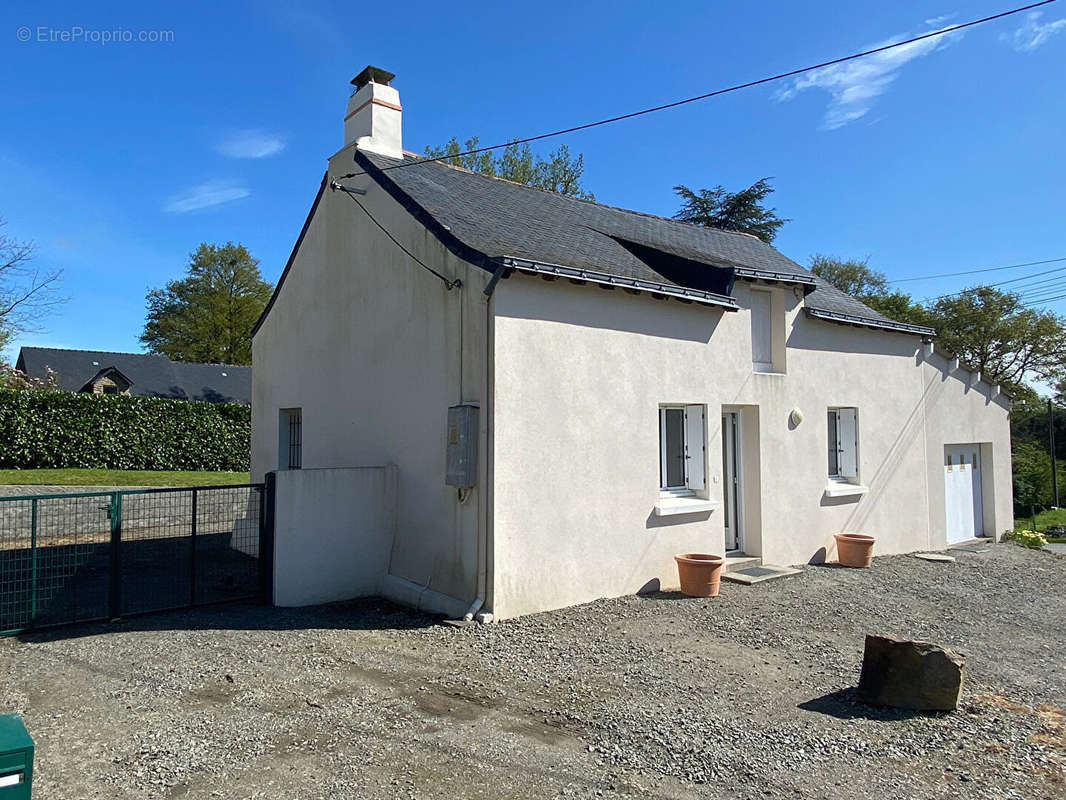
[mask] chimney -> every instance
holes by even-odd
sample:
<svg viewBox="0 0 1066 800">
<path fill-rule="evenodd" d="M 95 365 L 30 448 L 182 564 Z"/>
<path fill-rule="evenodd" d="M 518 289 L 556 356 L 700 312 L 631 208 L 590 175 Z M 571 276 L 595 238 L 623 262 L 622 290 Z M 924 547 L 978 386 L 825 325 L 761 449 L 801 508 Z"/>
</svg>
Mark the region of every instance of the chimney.
<svg viewBox="0 0 1066 800">
<path fill-rule="evenodd" d="M 354 142 L 359 149 L 402 160 L 401 111 L 398 91 L 388 84 L 396 75 L 373 66 L 368 66 L 351 81 L 356 88 L 349 100 L 344 121 L 346 146 Z"/>
</svg>

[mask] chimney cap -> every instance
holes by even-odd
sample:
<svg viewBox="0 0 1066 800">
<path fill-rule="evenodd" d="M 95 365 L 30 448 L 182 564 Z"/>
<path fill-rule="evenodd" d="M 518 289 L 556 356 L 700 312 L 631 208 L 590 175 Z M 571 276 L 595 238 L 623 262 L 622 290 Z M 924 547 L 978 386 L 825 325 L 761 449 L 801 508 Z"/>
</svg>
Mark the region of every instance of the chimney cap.
<svg viewBox="0 0 1066 800">
<path fill-rule="evenodd" d="M 358 91 L 370 82 L 381 84 L 389 85 L 390 81 L 395 78 L 394 74 L 380 68 L 370 65 L 369 65 L 356 76 L 351 80 L 351 84 L 355 86 Z"/>
</svg>

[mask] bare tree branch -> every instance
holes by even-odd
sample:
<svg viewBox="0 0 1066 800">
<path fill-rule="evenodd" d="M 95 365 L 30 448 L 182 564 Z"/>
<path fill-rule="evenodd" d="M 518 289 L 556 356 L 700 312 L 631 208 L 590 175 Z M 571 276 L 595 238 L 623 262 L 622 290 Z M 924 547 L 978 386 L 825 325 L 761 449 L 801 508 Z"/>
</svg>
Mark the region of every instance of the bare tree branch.
<svg viewBox="0 0 1066 800">
<path fill-rule="evenodd" d="M 50 309 L 67 300 L 56 293 L 63 270 L 42 271 L 32 264 L 36 254 L 36 244 L 31 241 L 25 241 L 0 233 L 0 343 L 8 339 L 15 333 L 37 330 L 40 321 Z M 0 228 L 7 224 L 0 218 Z"/>
</svg>

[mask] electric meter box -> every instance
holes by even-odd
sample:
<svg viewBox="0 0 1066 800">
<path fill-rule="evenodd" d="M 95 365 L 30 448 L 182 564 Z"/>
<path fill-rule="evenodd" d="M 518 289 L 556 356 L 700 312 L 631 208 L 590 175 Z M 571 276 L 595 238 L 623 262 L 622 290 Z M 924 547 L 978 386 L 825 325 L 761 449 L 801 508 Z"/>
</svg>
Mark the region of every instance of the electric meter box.
<svg viewBox="0 0 1066 800">
<path fill-rule="evenodd" d="M 29 800 L 31 796 L 31 789 L 34 752 L 34 743 L 18 715 L 0 715 L 0 800 Z"/>
<path fill-rule="evenodd" d="M 466 488 L 474 486 L 477 480 L 478 420 L 478 404 L 466 403 L 448 408 L 447 424 L 446 465 L 446 485 Z"/>
</svg>

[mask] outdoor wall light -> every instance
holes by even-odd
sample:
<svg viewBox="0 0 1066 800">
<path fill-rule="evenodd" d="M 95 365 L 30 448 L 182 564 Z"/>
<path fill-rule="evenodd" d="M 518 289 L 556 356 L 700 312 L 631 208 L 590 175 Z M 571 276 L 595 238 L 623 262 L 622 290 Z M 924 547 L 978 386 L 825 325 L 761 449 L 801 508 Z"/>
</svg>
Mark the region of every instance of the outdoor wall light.
<svg viewBox="0 0 1066 800">
<path fill-rule="evenodd" d="M 790 411 L 789 420 L 793 427 L 798 427 L 804 417 L 802 410 L 796 406 Z"/>
</svg>

